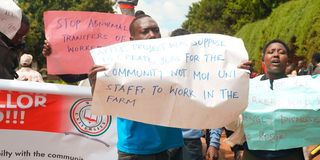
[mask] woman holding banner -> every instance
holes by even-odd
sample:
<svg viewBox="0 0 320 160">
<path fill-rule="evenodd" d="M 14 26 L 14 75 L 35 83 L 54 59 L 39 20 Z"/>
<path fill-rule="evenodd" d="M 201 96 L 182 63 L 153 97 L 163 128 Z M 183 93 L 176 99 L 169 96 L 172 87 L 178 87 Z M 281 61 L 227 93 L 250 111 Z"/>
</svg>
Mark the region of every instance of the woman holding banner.
<svg viewBox="0 0 320 160">
<path fill-rule="evenodd" d="M 262 57 L 262 61 L 266 67 L 267 72 L 260 79 L 260 81 L 269 80 L 270 82 L 270 89 L 273 90 L 273 82 L 276 80 L 287 77 L 285 73 L 287 61 L 292 56 L 286 43 L 280 40 L 273 40 L 268 42 L 263 49 Z M 243 159 L 248 160 L 304 160 L 304 157 L 302 148 L 295 148 L 280 150 L 271 151 L 267 150 L 253 150 L 249 149 L 247 144 L 245 141 L 244 146 L 244 150 Z"/>
</svg>

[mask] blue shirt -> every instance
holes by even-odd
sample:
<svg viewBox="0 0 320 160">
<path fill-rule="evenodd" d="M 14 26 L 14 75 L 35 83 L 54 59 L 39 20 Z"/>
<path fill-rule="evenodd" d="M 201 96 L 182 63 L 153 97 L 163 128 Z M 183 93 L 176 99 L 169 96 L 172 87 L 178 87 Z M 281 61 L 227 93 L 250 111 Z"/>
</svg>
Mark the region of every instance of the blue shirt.
<svg viewBox="0 0 320 160">
<path fill-rule="evenodd" d="M 212 146 L 218 149 L 219 149 L 220 145 L 220 140 L 222 129 L 220 128 L 216 128 L 218 129 L 210 129 L 210 146 Z M 203 136 L 202 130 L 196 129 L 182 129 L 183 137 L 184 138 L 193 138 L 191 139 L 197 138 L 201 138 L 202 134 Z"/>
<path fill-rule="evenodd" d="M 117 118 L 118 142 L 117 146 L 119 151 L 132 154 L 152 154 L 159 153 L 171 148 L 183 147 L 183 142 L 182 133 L 181 129 L 160 126 L 147 124 L 139 122 L 129 120 L 121 118 Z"/>
</svg>

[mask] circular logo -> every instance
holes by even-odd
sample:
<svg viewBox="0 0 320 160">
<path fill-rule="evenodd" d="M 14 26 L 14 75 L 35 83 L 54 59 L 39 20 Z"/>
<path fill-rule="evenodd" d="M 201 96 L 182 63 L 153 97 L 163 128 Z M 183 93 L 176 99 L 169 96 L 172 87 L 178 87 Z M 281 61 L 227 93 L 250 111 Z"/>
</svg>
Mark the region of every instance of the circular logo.
<svg viewBox="0 0 320 160">
<path fill-rule="evenodd" d="M 91 105 L 92 99 L 90 98 L 84 98 L 76 101 L 72 106 L 70 112 L 70 117 L 73 124 L 79 132 L 91 136 L 98 136 L 102 134 L 108 130 L 111 124 L 112 118 L 111 116 L 97 116 L 92 114 L 91 111 Z"/>
</svg>

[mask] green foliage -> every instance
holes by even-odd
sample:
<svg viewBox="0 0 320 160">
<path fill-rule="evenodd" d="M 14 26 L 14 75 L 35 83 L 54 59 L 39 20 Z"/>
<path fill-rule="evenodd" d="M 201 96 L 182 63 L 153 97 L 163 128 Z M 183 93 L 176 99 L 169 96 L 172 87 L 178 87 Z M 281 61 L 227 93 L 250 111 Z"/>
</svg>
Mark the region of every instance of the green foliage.
<svg viewBox="0 0 320 160">
<path fill-rule="evenodd" d="M 229 33 L 229 28 L 225 28 L 224 22 L 221 19 L 224 10 L 226 6 L 226 0 L 203 0 L 198 3 L 193 3 L 191 7 L 189 7 L 189 12 L 187 16 L 187 21 L 184 22 L 182 26 L 186 29 L 190 31 L 195 33 L 204 32 L 213 33 L 211 32 L 218 33 Z"/>
<path fill-rule="evenodd" d="M 25 0 L 19 0 L 19 5 L 22 9 L 29 19 L 30 23 L 30 30 L 26 38 L 26 51 L 34 56 L 34 59 L 38 62 L 39 68 L 43 68 L 45 64 L 45 60 L 41 53 L 45 37 L 44 36 L 44 31 L 43 12 L 51 10 L 68 10 L 87 11 L 108 12 L 113 13 L 112 5 L 113 7 L 113 2 L 109 0 L 93 0 L 95 1 L 87 0 L 31 0 L 33 1 Z"/>
<path fill-rule="evenodd" d="M 256 67 L 260 69 L 261 63 L 261 51 L 264 44 L 273 39 L 281 39 L 287 42 L 292 51 L 298 56 L 306 57 L 310 61 L 313 52 L 320 49 L 320 9 L 320 0 L 296 0 L 284 4 L 273 10 L 272 14 L 266 19 L 250 24 L 245 25 L 236 35 L 244 40 L 247 49 L 251 58 L 252 59 L 256 60 Z"/>
<path fill-rule="evenodd" d="M 200 2 L 192 4 L 190 8 L 187 16 L 187 20 L 183 23 L 182 27 L 190 31 L 195 33 L 200 32 L 215 33 L 219 33 L 232 35 L 238 31 L 244 25 L 248 23 L 254 22 L 260 19 L 267 17 L 271 13 L 272 9 L 285 2 L 290 0 L 201 0 Z"/>
<path fill-rule="evenodd" d="M 230 21 L 234 21 L 234 23 L 230 23 L 232 30 L 236 32 L 237 31 L 244 25 L 248 23 L 250 23 L 266 17 L 271 13 L 272 9 L 276 8 L 279 4 L 289 1 L 287 0 L 233 0 L 227 2 L 227 7 L 224 13 L 226 17 L 226 19 L 230 19 Z"/>
</svg>

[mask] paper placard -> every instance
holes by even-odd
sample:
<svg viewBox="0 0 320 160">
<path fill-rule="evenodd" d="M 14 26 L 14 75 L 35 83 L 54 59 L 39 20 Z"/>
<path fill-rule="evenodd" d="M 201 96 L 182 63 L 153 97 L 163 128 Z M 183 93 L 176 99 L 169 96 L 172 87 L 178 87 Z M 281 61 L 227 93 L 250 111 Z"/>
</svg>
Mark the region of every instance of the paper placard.
<svg viewBox="0 0 320 160">
<path fill-rule="evenodd" d="M 235 118 L 247 107 L 248 85 L 249 76 L 245 71 L 237 68 L 240 63 L 247 60 L 248 56 L 242 40 L 238 38 L 216 34 L 195 34 L 190 35 L 149 40 L 132 41 L 92 50 L 90 51 L 96 64 L 105 64 L 109 70 L 99 73 L 94 94 L 93 103 L 93 112 L 96 114 L 107 114 L 114 115 L 137 121 L 159 125 L 183 128 L 216 128 L 221 127 L 227 124 Z"/>
<path fill-rule="evenodd" d="M 129 40 L 129 26 L 133 17 L 129 16 L 116 14 L 95 12 L 75 11 L 48 11 L 44 13 L 45 36 L 52 48 L 52 54 L 47 57 L 48 73 L 51 74 L 81 74 L 88 73 L 90 68 L 93 66 L 93 62 L 88 50 Z"/>
<path fill-rule="evenodd" d="M 320 143 L 320 92 L 320 77 L 303 76 L 293 77 L 280 79 L 273 82 L 273 90 L 270 89 L 270 80 L 260 81 L 260 76 L 250 81 L 250 91 L 248 107 L 243 114 L 244 129 L 249 148 L 255 150 L 279 150 L 291 148 L 297 148 Z"/>
</svg>

